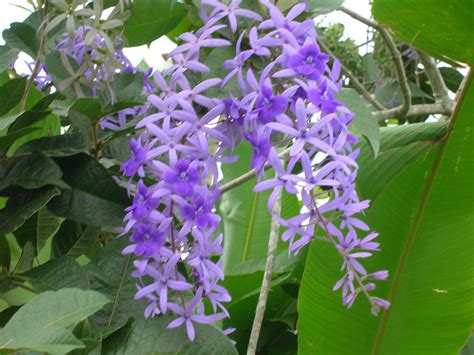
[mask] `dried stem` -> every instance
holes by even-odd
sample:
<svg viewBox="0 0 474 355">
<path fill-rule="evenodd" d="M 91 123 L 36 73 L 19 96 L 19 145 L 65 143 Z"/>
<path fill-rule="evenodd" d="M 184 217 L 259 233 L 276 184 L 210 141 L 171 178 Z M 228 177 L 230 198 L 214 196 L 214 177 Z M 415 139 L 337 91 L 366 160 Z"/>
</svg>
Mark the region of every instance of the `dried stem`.
<svg viewBox="0 0 474 355">
<path fill-rule="evenodd" d="M 403 99 L 402 104 L 394 110 L 394 115 L 391 117 L 396 117 L 405 118 L 410 109 L 411 105 L 411 93 L 400 52 L 397 47 L 392 37 L 384 27 L 375 21 L 366 18 L 344 7 L 340 7 L 339 10 L 359 21 L 378 30 L 384 41 L 385 42 L 390 53 L 395 66 L 396 73 L 400 86 Z"/>
<path fill-rule="evenodd" d="M 432 88 L 436 103 L 441 104 L 446 111 L 450 113 L 452 112 L 454 107 L 454 103 L 449 96 L 449 91 L 439 70 L 434 59 L 431 57 L 419 51 L 418 52 L 419 58 L 425 69 L 426 74 L 430 82 Z"/>
<path fill-rule="evenodd" d="M 41 63 L 40 59 L 44 50 L 46 42 L 46 31 L 45 29 L 47 25 L 48 21 L 48 16 L 49 0 L 45 0 L 44 7 L 44 12 L 43 16 L 45 20 L 44 27 L 43 25 L 37 56 L 33 70 L 31 75 L 27 83 L 22 97 L 19 106 L 20 111 L 25 110 L 26 102 L 35 79 L 39 72 Z"/>
<path fill-rule="evenodd" d="M 371 104 L 375 109 L 380 110 L 385 110 L 386 108 L 368 92 L 362 83 L 358 79 L 355 74 L 353 74 L 341 61 L 341 70 L 344 75 L 350 79 L 351 83 L 356 91 L 365 98 L 367 102 Z M 319 46 L 323 49 L 323 51 L 330 55 L 332 58 L 336 58 L 335 56 L 326 44 L 322 40 L 318 39 Z"/>
<path fill-rule="evenodd" d="M 272 217 L 268 246 L 268 251 L 265 269 L 261 288 L 257 305 L 255 312 L 255 317 L 253 323 L 248 347 L 247 351 L 247 355 L 255 355 L 257 348 L 258 340 L 263 320 L 270 288 L 272 278 L 272 274 L 276 256 L 277 245 L 279 236 L 279 224 L 275 217 Z M 280 216 L 281 208 L 281 192 L 276 199 L 272 211 L 272 216 Z"/>
<path fill-rule="evenodd" d="M 422 115 L 441 114 L 449 116 L 452 112 L 452 109 L 446 108 L 444 104 L 437 103 L 433 104 L 423 104 L 415 105 L 411 106 L 409 110 L 404 117 L 408 117 Z M 392 118 L 396 118 L 400 117 L 398 108 L 388 109 L 390 110 L 379 111 L 373 112 L 374 117 L 379 120 L 383 120 Z"/>
</svg>

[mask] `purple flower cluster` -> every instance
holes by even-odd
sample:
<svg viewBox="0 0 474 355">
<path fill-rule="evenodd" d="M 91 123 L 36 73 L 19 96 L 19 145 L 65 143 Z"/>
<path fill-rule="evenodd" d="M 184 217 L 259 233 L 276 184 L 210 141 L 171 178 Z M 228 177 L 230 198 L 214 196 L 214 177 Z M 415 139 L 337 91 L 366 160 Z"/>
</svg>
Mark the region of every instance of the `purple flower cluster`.
<svg viewBox="0 0 474 355">
<path fill-rule="evenodd" d="M 136 298 L 146 298 L 149 303 L 144 315 L 149 316 L 171 312 L 179 316 L 169 324 L 170 329 L 185 323 L 190 340 L 194 338 L 193 322 L 209 323 L 229 315 L 221 303 L 231 300 L 228 292 L 217 283 L 224 278 L 217 256 L 221 253 L 222 235 L 215 236 L 220 220 L 213 207 L 219 197 L 218 180 L 218 164 L 233 162 L 232 149 L 243 140 L 247 140 L 253 147 L 251 166 L 256 169 L 259 180 L 254 191 L 273 190 L 268 202 L 270 212 L 277 197 L 283 190 L 299 196 L 305 206 L 302 213 L 287 220 L 274 216 L 285 229 L 282 239 L 289 242 L 289 252 L 296 253 L 314 238 L 316 227 L 320 226 L 326 233 L 325 240 L 333 245 L 342 257 L 344 274 L 333 289 L 342 288 L 343 303 L 350 308 L 359 292 L 368 297 L 375 315 L 381 307 L 388 308 L 388 302 L 368 294 L 376 287 L 372 280 L 386 279 L 388 272 L 368 273 L 360 262 L 380 246 L 374 240 L 376 236 L 357 216 L 368 207 L 368 201 L 360 201 L 355 190 L 358 151 L 352 148 L 358 140 L 347 131 L 354 114 L 334 98 L 341 87 L 337 60 L 330 68 L 327 55 L 319 52 L 313 20 L 296 21 L 305 12 L 306 4 L 296 4 L 285 17 L 276 6 L 265 0 L 260 0 L 269 15 L 267 21 L 251 10 L 240 8 L 240 0 L 232 0 L 228 6 L 216 0 L 202 0 L 201 16 L 205 25 L 194 33 L 186 33 L 181 36 L 183 43 L 170 53 L 174 65 L 162 74 L 156 73 L 155 78 L 160 94 L 149 96 L 149 101 L 158 111 L 141 120 L 136 127 L 146 129 L 138 138 L 131 141 L 132 157 L 122 165 L 123 174 L 138 181 L 134 204 L 127 209 L 125 233 L 130 232 L 132 244 L 123 251 L 137 255 L 135 276 L 141 280 Z M 190 79 L 210 70 L 201 60 L 201 50 L 231 45 L 228 40 L 220 38 L 221 30 L 235 33 L 240 20 L 256 25 L 238 35 L 235 56 L 223 63 L 229 74 L 222 78 L 210 78 L 196 84 Z M 209 88 L 226 89 L 235 78 L 239 89 L 223 99 L 208 96 Z M 264 169 L 268 164 L 275 172 L 275 178 L 265 179 Z M 253 67 L 264 62 L 257 77 Z M 212 306 L 205 308 L 203 302 L 206 298 Z M 287 154 L 279 154 L 279 149 L 286 149 Z M 213 315 L 205 314 L 212 308 Z"/>
</svg>

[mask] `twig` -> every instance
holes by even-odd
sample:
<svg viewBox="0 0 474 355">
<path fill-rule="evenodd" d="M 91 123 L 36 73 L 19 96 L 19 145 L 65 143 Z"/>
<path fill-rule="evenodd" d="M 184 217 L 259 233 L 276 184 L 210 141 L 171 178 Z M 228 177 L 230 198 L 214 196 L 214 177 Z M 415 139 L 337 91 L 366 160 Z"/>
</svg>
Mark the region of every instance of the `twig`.
<svg viewBox="0 0 474 355">
<path fill-rule="evenodd" d="M 454 107 L 454 103 L 449 96 L 449 91 L 439 70 L 434 59 L 431 57 L 419 51 L 418 52 L 419 58 L 425 69 L 426 74 L 430 82 L 432 88 L 436 103 L 438 103 L 445 107 L 446 111 L 452 112 Z"/>
<path fill-rule="evenodd" d="M 358 79 L 355 74 L 354 74 L 340 61 L 341 70 L 344 75 L 350 79 L 351 83 L 356 91 L 365 98 L 367 102 L 369 102 L 372 106 L 378 110 L 385 110 L 386 108 L 367 91 L 362 83 Z M 319 46 L 323 49 L 323 51 L 330 55 L 332 58 L 336 58 L 335 56 L 326 44 L 322 40 L 318 39 Z"/>
<path fill-rule="evenodd" d="M 256 169 L 252 169 L 246 173 L 225 184 L 221 186 L 219 190 L 221 195 L 230 190 L 250 180 L 256 176 Z M 291 147 L 279 154 L 279 158 L 282 159 L 286 159 L 289 154 Z M 264 170 L 267 170 L 271 168 L 271 165 L 267 164 L 264 166 Z"/>
<path fill-rule="evenodd" d="M 44 7 L 44 15 L 45 23 L 42 29 L 42 32 L 36 60 L 32 73 L 27 83 L 22 97 L 19 106 L 20 112 L 24 110 L 26 105 L 26 102 L 35 79 L 39 72 L 41 63 L 40 59 L 45 47 L 46 41 L 46 33 L 45 28 L 47 24 L 48 20 L 48 14 L 49 0 L 45 0 Z"/>
<path fill-rule="evenodd" d="M 440 114 L 450 116 L 453 110 L 440 103 L 436 103 L 434 104 L 423 104 L 415 105 L 411 106 L 408 112 L 403 116 L 408 117 L 422 115 Z M 389 110 L 379 111 L 373 112 L 374 117 L 379 120 L 384 120 L 392 118 L 397 118 L 401 117 L 400 113 L 398 108 L 394 108 Z"/>
<path fill-rule="evenodd" d="M 375 21 L 366 18 L 344 7 L 340 7 L 339 10 L 359 21 L 378 30 L 384 41 L 385 42 L 390 53 L 395 66 L 396 73 L 400 86 L 403 99 L 402 103 L 396 110 L 395 116 L 402 118 L 406 116 L 410 109 L 411 103 L 411 93 L 400 52 L 388 31 L 381 25 Z"/>
<path fill-rule="evenodd" d="M 265 269 L 262 284 L 256 309 L 247 351 L 247 355 L 255 355 L 257 348 L 258 340 L 263 320 L 270 288 L 272 278 L 272 274 L 276 256 L 277 245 L 279 236 L 279 224 L 274 216 L 279 216 L 281 211 L 281 192 L 276 199 L 272 211 L 272 219 L 268 245 L 268 251 Z"/>
</svg>

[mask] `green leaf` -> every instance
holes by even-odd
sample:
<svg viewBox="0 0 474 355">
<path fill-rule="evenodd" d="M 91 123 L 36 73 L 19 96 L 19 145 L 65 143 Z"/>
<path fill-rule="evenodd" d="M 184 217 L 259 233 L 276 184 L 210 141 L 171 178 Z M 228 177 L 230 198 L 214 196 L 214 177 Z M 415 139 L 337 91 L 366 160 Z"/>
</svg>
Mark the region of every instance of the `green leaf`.
<svg viewBox="0 0 474 355">
<path fill-rule="evenodd" d="M 17 78 L 8 81 L 8 82 L 0 87 L 0 116 L 2 116 L 9 112 L 9 111 L 19 103 L 23 95 L 26 86 L 27 78 Z"/>
<path fill-rule="evenodd" d="M 185 17 L 187 13 L 186 8 L 183 4 L 174 2 L 170 0 L 157 1 L 151 0 L 135 0 L 131 15 L 125 27 L 124 33 L 128 41 L 128 46 L 137 46 L 145 44 L 149 44 L 154 40 L 166 34 L 179 24 L 181 20 Z"/>
<path fill-rule="evenodd" d="M 73 103 L 69 109 L 69 112 L 74 111 L 87 117 L 93 122 L 97 122 L 102 116 L 102 106 L 99 100 L 95 98 L 85 97 L 87 98 L 79 98 Z"/>
<path fill-rule="evenodd" d="M 11 133 L 9 133 L 5 136 L 0 137 L 0 153 L 2 152 L 6 152 L 17 140 L 25 136 L 40 129 L 39 127 L 28 127 L 17 130 Z"/>
<path fill-rule="evenodd" d="M 0 72 L 2 72 L 9 68 L 10 64 L 17 58 L 18 54 L 19 51 L 16 49 L 7 47 L 7 46 L 0 45 Z"/>
<path fill-rule="evenodd" d="M 473 209 L 474 191 L 472 184 L 474 177 L 474 157 L 471 113 L 474 109 L 474 91 L 467 81 L 468 90 L 460 99 L 452 119 L 452 130 L 439 146 L 427 152 L 420 152 L 421 156 L 417 161 L 386 185 L 367 213 L 365 219 L 372 228 L 380 233 L 381 251 L 367 262 L 369 272 L 388 268 L 390 276 L 386 283 L 379 283 L 379 289 L 374 294 L 388 299 L 393 306 L 378 317 L 371 317 L 368 303 L 361 295 L 351 310 L 343 311 L 339 294 L 330 291 L 340 275 L 336 267 L 341 263 L 340 257 L 328 243 L 313 241 L 309 253 L 298 300 L 299 352 L 315 354 L 346 354 L 348 349 L 354 354 L 456 354 L 470 336 L 474 319 L 474 300 L 471 296 L 474 291 L 471 277 L 474 272 L 472 260 L 472 231 L 474 227 Z M 387 169 L 396 169 L 397 165 L 393 165 Z M 361 164 L 359 169 L 364 170 L 365 166 Z"/>
<path fill-rule="evenodd" d="M 380 137 L 379 128 L 377 120 L 373 117 L 372 112 L 354 89 L 345 88 L 337 95 L 337 99 L 345 103 L 348 108 L 355 113 L 355 117 L 348 129 L 353 133 L 361 135 L 370 143 L 374 156 L 377 156 L 380 146 Z"/>
<path fill-rule="evenodd" d="M 15 23 L 11 23 L 10 28 L 3 31 L 3 37 L 7 46 L 18 50 L 23 51 L 35 59 L 39 46 L 39 42 L 36 36 L 36 30 L 31 26 L 25 23 L 13 22 Z"/>
<path fill-rule="evenodd" d="M 61 224 L 61 226 L 58 232 L 54 237 L 52 243 L 52 257 L 57 258 L 62 255 L 67 255 L 75 257 L 82 255 L 88 251 L 96 242 L 102 228 L 90 226 L 85 226 L 73 221 L 67 220 Z"/>
<path fill-rule="evenodd" d="M 60 158 L 55 158 L 63 173 L 63 180 L 70 185 L 71 189 L 63 190 L 62 194 L 51 201 L 48 205 L 48 209 L 54 214 L 74 221 L 92 226 L 102 227 L 104 226 L 115 227 L 121 224 L 124 213 L 124 209 L 128 206 L 130 202 L 127 196 L 126 190 L 118 186 L 106 169 L 91 156 L 84 154 L 79 154 L 72 157 Z"/>
<path fill-rule="evenodd" d="M 0 165 L 0 191 L 11 185 L 20 186 L 29 189 L 33 189 L 42 187 L 46 185 L 53 185 L 62 186 L 65 184 L 61 182 L 62 173 L 59 167 L 52 159 L 36 153 L 29 156 L 19 157 L 13 157 L 8 159 L 6 163 Z"/>
<path fill-rule="evenodd" d="M 356 184 L 361 198 L 373 200 L 403 171 L 428 151 L 448 133 L 448 125 L 444 122 L 438 122 L 434 123 L 423 123 L 381 128 L 381 144 L 379 156 L 374 157 L 371 150 L 365 142 L 360 142 L 361 152 L 357 160 L 358 164 L 362 167 L 358 173 Z"/>
<path fill-rule="evenodd" d="M 142 318 L 135 320 L 108 338 L 103 343 L 102 354 L 128 354 L 132 353 L 143 354 L 159 352 L 160 353 L 185 354 L 237 354 L 236 350 L 231 344 L 229 339 L 217 329 L 209 325 L 202 325 L 193 323 L 197 334 L 193 343 L 188 340 L 184 326 L 177 329 L 167 329 L 167 325 L 174 319 L 170 317 L 158 317 L 146 320 Z"/>
<path fill-rule="evenodd" d="M 32 190 L 21 190 L 8 199 L 6 206 L 0 210 L 0 236 L 14 231 L 19 227 L 37 211 L 41 209 L 52 198 L 60 193 L 59 189 L 56 187 L 48 186 L 40 189 Z"/>
<path fill-rule="evenodd" d="M 10 249 L 7 241 L 5 236 L 1 235 L 3 236 L 0 236 L 0 270 L 3 266 L 4 267 L 8 269 L 10 266 L 11 257 L 10 253 Z"/>
<path fill-rule="evenodd" d="M 42 208 L 31 217 L 21 226 L 14 233 L 17 241 L 21 247 L 28 241 L 32 242 L 35 248 L 37 254 L 42 250 L 45 245 L 47 240 L 57 232 L 61 224 L 62 220 L 59 218 L 51 214 L 46 208 Z"/>
<path fill-rule="evenodd" d="M 116 100 L 119 102 L 125 102 L 136 101 L 140 102 L 144 101 L 142 96 L 143 88 L 143 75 L 138 72 L 134 74 L 132 73 L 120 73 L 115 76 L 113 81 L 111 85 L 112 89 L 116 95 Z M 111 103 L 107 100 L 106 104 L 110 105 Z"/>
<path fill-rule="evenodd" d="M 308 0 L 308 7 L 311 11 L 315 12 L 316 15 L 325 14 L 329 13 L 338 9 L 343 4 L 344 0 Z"/>
<path fill-rule="evenodd" d="M 459 71 L 451 67 L 442 67 L 438 68 L 441 74 L 448 89 L 455 93 L 456 93 L 460 86 L 464 77 Z"/>
<path fill-rule="evenodd" d="M 223 260 L 223 268 L 226 273 L 232 271 L 238 264 L 255 259 L 265 259 L 267 255 L 269 233 L 270 233 L 271 216 L 267 206 L 267 201 L 271 192 L 254 193 L 253 188 L 256 183 L 256 177 L 247 182 L 223 194 L 217 210 L 222 219 L 222 224 L 226 238 Z M 235 154 L 241 158 L 235 163 L 222 165 L 222 169 L 224 177 L 223 184 L 239 176 L 248 169 L 251 152 L 250 143 L 244 142 L 236 148 Z M 300 208 L 295 196 L 284 193 L 282 200 L 282 217 L 287 218 L 299 214 Z M 279 243 L 279 250 L 286 249 L 286 244 Z"/>
<path fill-rule="evenodd" d="M 372 8 L 373 14 L 377 20 L 394 31 L 395 35 L 407 43 L 434 56 L 448 57 L 453 60 L 471 64 L 474 63 L 474 49 L 471 45 L 474 41 L 474 35 L 471 29 L 472 23 L 472 4 L 468 1 L 437 0 L 435 7 L 431 0 L 421 0 L 417 1 L 405 0 L 374 0 Z"/>
<path fill-rule="evenodd" d="M 47 136 L 32 140 L 22 145 L 15 153 L 16 156 L 28 155 L 34 152 L 40 152 L 42 155 L 52 157 L 61 157 L 74 155 L 87 152 L 87 148 L 84 142 L 82 135 L 79 133 L 70 133 L 56 136 Z"/>
<path fill-rule="evenodd" d="M 0 332 L 0 347 L 9 350 L 18 350 L 25 349 L 55 353 L 64 353 L 85 346 L 80 342 L 65 328 L 77 323 L 91 315 L 110 301 L 104 296 L 94 291 L 85 291 L 78 289 L 63 289 L 61 290 L 44 292 L 20 308 Z"/>
<path fill-rule="evenodd" d="M 91 327 L 98 331 L 95 333 L 107 333 L 109 328 L 116 329 L 124 325 L 131 316 L 139 319 L 143 318 L 143 313 L 147 303 L 142 300 L 138 301 L 132 301 L 136 291 L 136 281 L 131 275 L 134 269 L 131 255 L 122 255 L 122 249 L 127 245 L 128 241 L 124 238 L 108 243 L 102 250 L 97 253 L 91 261 L 85 268 L 91 283 L 91 289 L 95 290 L 105 295 L 112 300 L 112 304 L 108 305 L 98 312 L 90 319 Z"/>
<path fill-rule="evenodd" d="M 24 245 L 19 259 L 14 269 L 15 273 L 21 273 L 30 270 L 32 267 L 35 255 L 36 255 L 35 248 L 32 242 L 28 241 L 27 241 L 25 245 Z"/>
<path fill-rule="evenodd" d="M 79 288 L 85 290 L 89 289 L 90 285 L 87 273 L 80 266 L 74 258 L 69 256 L 63 256 L 57 259 L 48 261 L 48 262 L 32 269 L 21 275 L 28 279 L 28 281 L 37 291 L 42 292 L 49 290 L 57 290 L 65 288 Z"/>
</svg>

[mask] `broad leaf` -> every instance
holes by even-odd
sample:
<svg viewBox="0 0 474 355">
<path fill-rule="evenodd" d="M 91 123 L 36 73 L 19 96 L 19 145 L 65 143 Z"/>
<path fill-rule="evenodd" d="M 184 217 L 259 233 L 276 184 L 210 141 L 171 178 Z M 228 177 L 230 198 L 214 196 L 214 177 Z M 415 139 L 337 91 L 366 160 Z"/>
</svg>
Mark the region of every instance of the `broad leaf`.
<svg viewBox="0 0 474 355">
<path fill-rule="evenodd" d="M 124 33 L 128 41 L 128 46 L 137 46 L 145 44 L 149 44 L 154 40 L 166 34 L 179 24 L 179 23 L 187 14 L 186 8 L 183 4 L 168 0 L 159 1 L 151 0 L 135 0 L 131 15 L 127 22 Z"/>
<path fill-rule="evenodd" d="M 17 49 L 6 47 L 8 46 L 0 45 L 0 72 L 2 72 L 8 68 L 17 57 L 19 52 Z"/>
<path fill-rule="evenodd" d="M 474 191 L 472 184 L 474 177 L 474 158 L 471 114 L 474 108 L 474 91 L 472 87 L 460 100 L 452 120 L 452 130 L 439 146 L 428 152 L 419 152 L 420 158 L 386 185 L 369 210 L 365 218 L 369 225 L 380 233 L 381 251 L 367 263 L 369 270 L 389 269 L 390 275 L 388 282 L 381 283 L 375 295 L 387 298 L 392 304 L 391 308 L 376 318 L 370 316 L 368 303 L 361 295 L 351 310 L 343 311 L 339 294 L 330 291 L 336 280 L 341 276 L 336 266 L 341 263 L 339 256 L 329 244 L 315 241 L 311 245 L 298 301 L 299 321 L 299 350 L 304 353 L 320 354 L 346 354 L 348 349 L 354 354 L 415 354 L 419 353 L 440 354 L 453 354 L 458 352 L 470 335 L 474 321 L 474 301 L 471 296 L 474 290 L 471 280 L 474 270 L 472 259 L 472 231 L 474 227 L 473 209 Z M 390 164 L 385 166 L 391 175 L 390 169 L 401 170 L 397 164 Z M 364 184 L 373 184 L 368 178 Z M 361 170 L 365 170 L 365 165 L 361 163 Z M 365 186 L 367 192 L 371 187 Z"/>
<path fill-rule="evenodd" d="M 54 292 L 50 291 L 42 293 L 24 306 L 20 308 L 0 332 L 0 347 L 4 349 L 13 350 L 27 349 L 46 352 L 61 353 L 68 352 L 76 348 L 84 347 L 82 343 L 75 338 L 66 328 L 86 318 L 104 306 L 109 300 L 104 296 L 96 292 L 69 288 Z"/>
<path fill-rule="evenodd" d="M 37 211 L 47 204 L 49 200 L 60 193 L 59 189 L 56 187 L 47 186 L 40 189 L 32 190 L 20 190 L 13 196 L 9 198 L 5 207 L 0 210 L 0 236 L 14 231 L 19 227 Z"/>
<path fill-rule="evenodd" d="M 7 46 L 18 50 L 23 51 L 32 57 L 35 58 L 39 46 L 39 42 L 36 36 L 36 30 L 31 26 L 25 23 L 14 22 L 10 26 L 10 28 L 3 31 L 3 37 Z"/>
<path fill-rule="evenodd" d="M 431 0 L 421 0 L 417 1 L 407 0 L 374 0 L 372 10 L 374 15 L 377 20 L 392 29 L 398 37 L 413 46 L 435 56 L 446 56 L 453 60 L 471 64 L 474 63 L 474 47 L 468 44 L 474 43 L 474 35 L 471 29 L 472 23 L 472 4 L 468 1 L 437 0 L 435 7 Z"/>
<path fill-rule="evenodd" d="M 21 275 L 27 278 L 29 283 L 38 291 L 43 292 L 47 290 L 57 290 L 65 288 L 79 288 L 85 290 L 89 289 L 90 285 L 87 274 L 75 260 L 75 259 L 69 256 L 63 256 L 57 259 L 48 261 L 48 262 L 32 269 Z"/>
<path fill-rule="evenodd" d="M 226 240 L 224 249 L 223 266 L 226 273 L 231 271 L 237 265 L 253 259 L 266 259 L 271 220 L 271 216 L 267 206 L 267 201 L 271 192 L 254 193 L 253 188 L 256 183 L 256 177 L 247 182 L 223 194 L 218 208 L 222 223 Z M 234 152 L 240 157 L 236 163 L 223 165 L 222 170 L 224 175 L 223 184 L 239 176 L 250 169 L 248 168 L 251 152 L 251 147 L 247 142 L 243 142 Z M 284 193 L 282 201 L 282 217 L 287 218 L 299 214 L 300 208 L 296 196 Z M 279 250 L 285 249 L 286 245 L 280 241 Z M 271 177 L 271 170 L 267 175 Z"/>
<path fill-rule="evenodd" d="M 9 112 L 9 111 L 19 103 L 23 95 L 26 85 L 27 78 L 16 78 L 9 81 L 0 87 L 0 116 L 2 116 Z"/>
<path fill-rule="evenodd" d="M 59 167 L 52 159 L 39 154 L 31 154 L 33 155 L 22 157 L 15 157 L 11 158 L 5 163 L 0 165 L 0 190 L 2 190 L 9 186 L 20 186 L 29 189 L 33 189 L 42 187 L 46 185 L 51 185 L 64 186 L 61 180 L 62 173 Z"/>
<path fill-rule="evenodd" d="M 120 253 L 127 243 L 127 239 L 123 238 L 109 243 L 97 254 L 86 267 L 86 271 L 89 277 L 91 284 L 91 289 L 95 290 L 107 296 L 113 303 L 108 305 L 98 312 L 90 319 L 91 327 L 99 333 L 108 333 L 110 329 L 115 329 L 124 325 L 130 317 L 142 318 L 146 304 L 143 300 L 139 301 L 132 301 L 136 291 L 136 280 L 130 275 L 134 269 L 131 256 Z"/>
<path fill-rule="evenodd" d="M 46 208 L 42 208 L 32 216 L 20 227 L 14 232 L 16 239 L 21 247 L 28 241 L 32 242 L 35 247 L 36 252 L 39 253 L 45 245 L 48 239 L 56 233 L 61 225 L 62 219 L 59 218 L 51 214 Z"/>
<path fill-rule="evenodd" d="M 18 156 L 30 154 L 33 152 L 39 152 L 45 156 L 56 157 L 69 156 L 88 151 L 82 136 L 80 133 L 70 133 L 56 136 L 50 136 L 38 138 L 25 143 L 16 151 L 15 155 Z"/>
<path fill-rule="evenodd" d="M 96 242 L 101 230 L 101 227 L 85 226 L 73 221 L 67 220 L 61 224 L 61 226 L 58 232 L 53 238 L 51 251 L 53 259 L 63 255 L 67 255 L 76 257 L 86 253 Z"/>
<path fill-rule="evenodd" d="M 55 159 L 58 164 L 61 168 L 63 173 L 63 180 L 72 188 L 67 190 L 63 190 L 62 194 L 54 199 L 48 204 L 48 208 L 54 214 L 81 223 L 93 226 L 102 227 L 102 226 L 115 227 L 121 224 L 124 209 L 129 203 L 126 190 L 118 186 L 105 168 L 93 158 L 85 154 L 79 154 L 73 157 L 61 158 Z"/>
<path fill-rule="evenodd" d="M 167 329 L 167 325 L 174 319 L 170 317 L 157 317 L 149 320 L 141 319 L 137 319 L 130 323 L 125 327 L 106 339 L 103 344 L 102 351 L 103 354 L 126 354 L 135 353 L 139 354 L 154 353 L 193 354 L 237 354 L 236 350 L 231 344 L 229 339 L 217 329 L 210 325 L 205 325 L 195 324 L 196 338 L 192 343 L 188 340 L 184 326 L 177 329 Z"/>
</svg>

